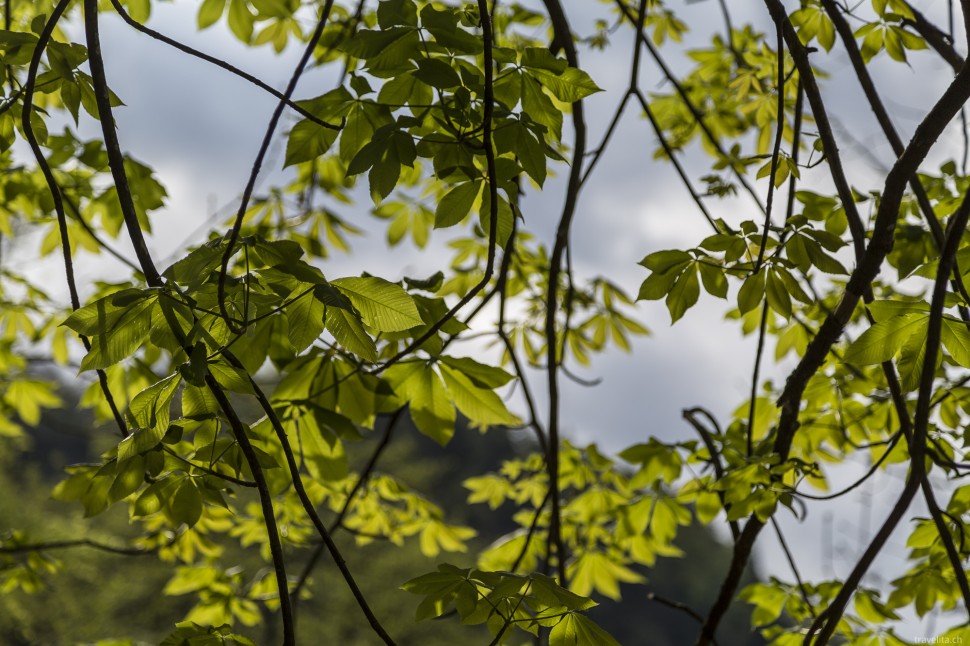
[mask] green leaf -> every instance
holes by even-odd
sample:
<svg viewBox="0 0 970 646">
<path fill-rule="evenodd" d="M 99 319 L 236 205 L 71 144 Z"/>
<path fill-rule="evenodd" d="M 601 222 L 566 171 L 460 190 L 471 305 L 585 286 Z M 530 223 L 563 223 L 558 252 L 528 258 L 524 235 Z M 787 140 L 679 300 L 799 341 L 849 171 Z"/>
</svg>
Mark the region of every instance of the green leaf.
<svg viewBox="0 0 970 646">
<path fill-rule="evenodd" d="M 175 373 L 140 392 L 133 398 L 128 408 L 128 415 L 133 421 L 134 431 L 118 445 L 118 461 L 124 461 L 153 448 L 157 445 L 168 430 L 170 418 L 170 406 L 181 380 L 181 374 Z"/>
<path fill-rule="evenodd" d="M 682 317 L 687 310 L 697 302 L 700 290 L 697 272 L 694 268 L 688 268 L 679 277 L 667 296 L 666 303 L 671 316 L 671 323 L 674 323 Z"/>
<path fill-rule="evenodd" d="M 939 364 L 942 357 L 938 352 L 935 357 L 936 361 L 933 366 L 924 366 L 926 355 L 926 339 L 928 331 L 927 318 L 924 318 L 921 324 L 917 326 L 915 331 L 903 344 L 897 366 L 899 371 L 900 383 L 905 391 L 912 391 L 918 388 L 924 369 L 934 370 Z"/>
<path fill-rule="evenodd" d="M 377 360 L 377 351 L 375 342 L 364 329 L 359 317 L 353 313 L 337 307 L 327 307 L 325 313 L 325 327 L 333 335 L 335 340 L 348 351 L 368 362 L 373 362 Z"/>
<path fill-rule="evenodd" d="M 338 481 L 347 477 L 348 471 L 348 465 L 347 456 L 342 442 L 331 436 L 329 428 L 320 426 L 317 414 L 301 416 L 297 426 L 301 449 L 301 455 L 314 479 L 321 481 Z"/>
<path fill-rule="evenodd" d="M 728 288 L 728 282 L 722 269 L 705 262 L 699 261 L 697 265 L 704 288 L 707 292 L 719 298 L 726 299 Z"/>
<path fill-rule="evenodd" d="M 594 93 L 602 91 L 585 72 L 571 67 L 558 75 L 546 70 L 538 69 L 531 70 L 532 74 L 540 84 L 559 100 L 566 103 L 571 103 L 582 99 Z"/>
<path fill-rule="evenodd" d="M 63 324 L 78 333 L 89 337 L 92 347 L 81 363 L 81 370 L 105 368 L 118 362 L 134 353 L 147 339 L 154 325 L 166 325 L 154 307 L 157 302 L 157 292 L 135 290 L 124 290 L 77 310 L 66 319 Z"/>
<path fill-rule="evenodd" d="M 378 22 L 382 29 L 386 29 L 398 25 L 417 26 L 417 8 L 412 0 L 384 0 L 378 4 L 377 12 Z"/>
<path fill-rule="evenodd" d="M 456 225 L 465 219 L 473 207 L 481 192 L 483 180 L 475 180 L 456 185 L 447 192 L 438 204 L 435 213 L 435 228 L 444 228 Z"/>
<path fill-rule="evenodd" d="M 225 250 L 224 238 L 220 237 L 209 241 L 195 249 L 166 269 L 162 274 L 168 279 L 194 287 L 198 286 L 207 279 L 212 270 L 219 266 Z"/>
<path fill-rule="evenodd" d="M 441 289 L 444 278 L 443 272 L 439 270 L 427 278 L 421 279 L 413 278 L 405 276 L 403 281 L 412 289 L 421 290 L 434 293 Z"/>
<path fill-rule="evenodd" d="M 331 284 L 339 289 L 353 304 L 360 313 L 364 323 L 380 331 L 387 332 L 404 331 L 424 323 L 411 296 L 400 286 L 377 277 L 350 277 L 333 280 Z"/>
<path fill-rule="evenodd" d="M 191 478 L 185 477 L 170 502 L 170 513 L 173 521 L 177 523 L 184 523 L 191 528 L 199 521 L 203 512 L 203 501 L 201 493 Z"/>
<path fill-rule="evenodd" d="M 652 253 L 646 256 L 639 264 L 656 273 L 661 274 L 669 272 L 685 265 L 693 259 L 688 252 L 680 250 L 665 250 Z"/>
<path fill-rule="evenodd" d="M 32 427 L 39 425 L 41 421 L 42 408 L 55 408 L 63 405 L 62 399 L 54 393 L 55 384 L 43 381 L 21 377 L 7 383 L 5 392 L 0 396 L 0 403 L 10 407 L 25 425 Z"/>
<path fill-rule="evenodd" d="M 167 481 L 160 481 L 152 484 L 148 487 L 136 498 L 133 509 L 131 513 L 132 517 L 143 517 L 156 513 L 161 510 L 166 498 L 162 489 L 164 485 L 172 480 Z"/>
<path fill-rule="evenodd" d="M 228 20 L 228 24 L 233 34 L 241 41 L 248 44 L 251 40 L 255 22 L 255 18 L 249 9 L 245 0 L 229 0 Z"/>
<path fill-rule="evenodd" d="M 423 58 L 418 61 L 418 70 L 413 73 L 414 76 L 426 84 L 438 89 L 451 89 L 462 85 L 461 79 L 455 69 L 444 60 L 439 58 Z"/>
<path fill-rule="evenodd" d="M 521 63 L 523 67 L 545 71 L 558 76 L 564 73 L 568 67 L 567 60 L 556 57 L 548 48 L 542 47 L 527 47 L 523 50 Z"/>
<path fill-rule="evenodd" d="M 883 603 L 878 600 L 878 594 L 868 590 L 858 590 L 854 597 L 854 608 L 859 617 L 864 621 L 879 624 L 888 620 L 896 621 L 901 618 Z"/>
<path fill-rule="evenodd" d="M 620 646 L 618 642 L 606 631 L 586 616 L 578 613 L 569 613 L 558 623 L 552 628 L 549 637 L 549 646 Z"/>
<path fill-rule="evenodd" d="M 211 416 L 221 410 L 217 400 L 207 387 L 200 387 L 187 383 L 181 395 L 182 413 L 183 417 L 190 418 Z"/>
<path fill-rule="evenodd" d="M 555 107 L 552 101 L 542 90 L 542 86 L 530 75 L 523 73 L 521 77 L 521 99 L 523 111 L 535 122 L 547 127 L 557 137 L 561 136 L 563 115 L 561 111 Z"/>
<path fill-rule="evenodd" d="M 518 126 L 516 130 L 514 149 L 524 170 L 542 188 L 547 175 L 547 164 L 545 147 L 541 137 L 537 139 L 526 127 Z"/>
<path fill-rule="evenodd" d="M 114 480 L 108 493 L 109 502 L 113 503 L 123 499 L 137 491 L 145 481 L 145 460 L 139 456 L 118 465 Z"/>
<path fill-rule="evenodd" d="M 290 132 L 287 139 L 287 143 L 284 168 L 303 162 L 311 161 L 323 155 L 332 145 L 339 134 L 337 130 L 326 128 L 308 119 L 304 119 L 297 123 Z"/>
<path fill-rule="evenodd" d="M 227 0 L 204 0 L 199 10 L 197 21 L 199 31 L 205 29 L 217 22 L 221 17 L 225 9 Z"/>
<path fill-rule="evenodd" d="M 443 364 L 448 366 L 460 372 L 478 386 L 483 388 L 492 389 L 502 386 L 511 381 L 514 377 L 503 369 L 480 363 L 473 359 L 465 357 L 460 357 L 443 356 L 438 360 Z"/>
<path fill-rule="evenodd" d="M 739 310 L 742 315 L 753 310 L 758 307 L 764 297 L 766 288 L 765 279 L 765 273 L 763 270 L 747 277 L 738 293 L 738 306 Z"/>
<path fill-rule="evenodd" d="M 420 432 L 430 437 L 442 445 L 447 444 L 454 432 L 456 418 L 455 409 L 450 400 L 440 377 L 424 361 L 405 361 L 397 364 L 388 369 L 385 375 L 396 394 L 408 402 L 412 419 Z"/>
<path fill-rule="evenodd" d="M 81 97 L 81 90 L 77 83 L 65 81 L 61 86 L 60 91 L 61 100 L 69 111 L 76 125 L 78 123 Z"/>
<path fill-rule="evenodd" d="M 570 610 L 586 610 L 598 604 L 590 598 L 578 595 L 561 587 L 554 578 L 538 573 L 534 573 L 529 576 L 532 583 L 532 589 L 537 599 L 551 607 L 564 607 Z"/>
<path fill-rule="evenodd" d="M 294 299 L 285 309 L 288 325 L 289 339 L 294 348 L 299 353 L 319 338 L 324 329 L 324 318 L 326 305 L 309 293 Z"/>
<path fill-rule="evenodd" d="M 581 596 L 588 596 L 594 590 L 607 597 L 616 600 L 620 599 L 619 582 L 638 583 L 644 580 L 641 575 L 610 558 L 606 553 L 591 551 L 582 553 L 569 567 L 569 587 L 571 591 Z"/>
<path fill-rule="evenodd" d="M 483 43 L 482 39 L 465 31 L 458 26 L 459 15 L 452 7 L 439 8 L 429 3 L 420 12 L 422 26 L 434 37 L 436 42 L 443 46 L 460 53 L 469 54 L 476 54 L 483 52 Z"/>
<path fill-rule="evenodd" d="M 514 216 L 509 202 L 500 194 L 498 198 L 497 213 L 496 241 L 499 246 L 504 247 L 510 238 L 513 226 Z M 491 197 L 489 192 L 485 191 L 482 197 L 479 210 L 480 218 L 479 222 L 482 230 L 486 232 L 491 232 Z"/>
<path fill-rule="evenodd" d="M 209 363 L 208 370 L 219 384 L 228 391 L 244 394 L 254 394 L 253 385 L 249 374 L 246 370 L 238 368 L 222 360 Z"/>
<path fill-rule="evenodd" d="M 864 332 L 848 349 L 844 358 L 846 362 L 862 365 L 878 364 L 892 359 L 911 336 L 925 326 L 928 320 L 928 315 L 916 312 L 903 314 L 878 322 Z"/>
<path fill-rule="evenodd" d="M 401 588 L 409 592 L 426 597 L 418 607 L 416 619 L 420 621 L 441 615 L 451 606 L 459 589 L 467 584 L 467 577 L 470 571 L 457 568 L 448 564 L 439 564 L 437 572 L 428 573 L 412 579 L 403 584 Z"/>
<path fill-rule="evenodd" d="M 787 320 L 791 317 L 792 311 L 792 302 L 786 286 L 782 280 L 778 277 L 774 271 L 769 271 L 767 274 L 767 280 L 766 291 L 768 306 Z"/>
<path fill-rule="evenodd" d="M 360 30 L 353 37 L 339 45 L 340 50 L 356 58 L 365 59 L 373 58 L 382 53 L 404 37 L 415 34 L 413 27 L 401 26 L 378 30 Z"/>
<path fill-rule="evenodd" d="M 942 343 L 954 362 L 963 367 L 970 368 L 970 333 L 964 323 L 946 318 L 942 321 L 941 337 Z"/>
<path fill-rule="evenodd" d="M 663 273 L 654 273 L 644 280 L 639 290 L 637 300 L 658 300 L 667 296 L 680 274 L 674 271 Z"/>
<path fill-rule="evenodd" d="M 509 412 L 502 400 L 492 390 L 478 387 L 465 375 L 460 371 L 445 365 L 441 365 L 441 375 L 450 398 L 458 409 L 473 422 L 483 425 L 518 425 L 521 421 L 516 416 Z"/>
</svg>

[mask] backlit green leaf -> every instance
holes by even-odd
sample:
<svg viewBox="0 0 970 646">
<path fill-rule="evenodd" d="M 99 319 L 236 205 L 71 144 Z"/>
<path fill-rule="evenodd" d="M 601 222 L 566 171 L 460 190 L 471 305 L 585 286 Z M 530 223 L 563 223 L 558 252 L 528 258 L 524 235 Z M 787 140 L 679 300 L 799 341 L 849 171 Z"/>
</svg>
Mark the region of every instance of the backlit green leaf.
<svg viewBox="0 0 970 646">
<path fill-rule="evenodd" d="M 423 323 L 413 299 L 404 289 L 397 285 L 376 277 L 348 277 L 331 281 L 353 304 L 360 313 L 364 323 L 380 331 L 390 332 L 407 330 Z"/>
<path fill-rule="evenodd" d="M 922 327 L 926 325 L 928 318 L 926 314 L 914 313 L 903 314 L 878 322 L 868 329 L 850 346 L 845 355 L 845 361 L 861 365 L 877 364 L 891 359 L 897 354 L 907 340 Z"/>
</svg>

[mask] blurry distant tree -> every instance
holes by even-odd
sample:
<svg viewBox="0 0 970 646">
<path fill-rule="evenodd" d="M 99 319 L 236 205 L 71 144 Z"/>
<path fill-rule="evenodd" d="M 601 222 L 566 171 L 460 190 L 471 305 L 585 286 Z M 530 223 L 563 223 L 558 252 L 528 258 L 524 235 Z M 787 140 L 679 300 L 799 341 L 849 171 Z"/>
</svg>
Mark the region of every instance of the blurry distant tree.
<svg viewBox="0 0 970 646">
<path fill-rule="evenodd" d="M 129 556 L 155 552 L 172 570 L 164 594 L 193 596 L 194 604 L 165 644 L 251 643 L 245 628 L 272 617 L 284 644 L 295 644 L 298 600 L 314 592 L 313 566 L 328 553 L 377 641 L 396 643 L 358 584 L 332 535 L 347 531 L 359 542 L 416 540 L 424 555 L 463 551 L 473 532 L 379 464 L 403 416 L 441 445 L 450 442 L 459 413 L 476 426 L 531 429 L 537 452 L 465 481 L 471 503 L 516 504 L 516 530 L 477 555 L 473 569 L 447 565 L 407 581 L 386 581 L 416 594 L 418 620 L 455 614 L 466 624 L 486 624 L 496 644 L 535 639 L 555 645 L 616 643 L 586 612 L 597 597 L 613 599 L 659 556 L 675 555 L 678 528 L 697 520 L 727 522 L 734 541 L 731 565 L 711 608 L 680 608 L 698 619 L 698 644 L 713 643 L 728 605 L 740 598 L 754 606 L 753 621 L 774 644 L 904 643 L 891 629 L 901 610 L 963 609 L 946 637 L 970 637 L 970 588 L 965 571 L 970 488 L 957 486 L 970 467 L 961 457 L 970 405 L 970 300 L 962 269 L 970 269 L 967 137 L 963 115 L 970 88 L 962 38 L 970 21 L 970 2 L 951 5 L 939 24 L 902 0 L 871 0 L 848 7 L 831 0 L 764 1 L 772 33 L 735 23 L 725 1 L 707 0 L 724 17 L 716 35 L 690 33 L 673 2 L 610 0 L 592 34 L 574 34 L 568 3 L 424 1 L 204 0 L 197 11 L 200 30 L 222 22 L 246 46 L 304 51 L 284 91 L 146 26 L 151 0 L 6 0 L 0 42 L 1 233 L 15 242 L 40 230 L 42 254 L 62 254 L 69 299 L 64 303 L 6 262 L 0 276 L 0 430 L 5 454 L 23 449 L 23 430 L 60 402 L 54 385 L 29 372 L 25 354 L 43 352 L 94 377 L 82 402 L 115 428 L 118 442 L 95 463 L 72 466 L 53 497 L 80 503 L 88 517 L 123 502 L 140 537 L 128 544 L 7 532 L 0 536 L 0 591 L 36 590 L 56 567 L 52 552 L 82 546 Z M 570 227 L 584 214 L 579 200 L 629 104 L 640 112 L 657 159 L 672 166 L 712 231 L 693 248 L 649 253 L 639 299 L 664 300 L 675 323 L 706 293 L 725 300 L 734 287 L 732 318 L 759 339 L 749 398 L 724 424 L 700 408 L 683 412 L 698 439 L 672 444 L 650 439 L 611 457 L 561 438 L 559 382 L 597 353 L 648 332 L 632 318 L 633 299 L 607 277 L 575 275 L 570 256 Z M 112 116 L 123 106 L 103 68 L 99 12 L 117 12 L 130 27 L 252 82 L 278 100 L 234 217 L 165 268 L 157 267 L 145 241 L 167 192 L 150 167 L 126 155 Z M 764 528 L 783 536 L 774 517 L 808 498 L 833 499 L 851 490 L 829 493 L 821 461 L 840 462 L 858 452 L 871 456 L 871 474 L 891 463 L 908 463 L 906 485 L 856 567 L 844 581 L 806 580 L 790 554 L 791 578 L 740 588 L 742 573 Z M 364 183 L 389 244 L 424 246 L 446 228 L 453 253 L 431 277 L 325 276 L 320 261 L 363 227 L 335 212 Z M 852 63 L 839 73 L 854 76 L 896 156 L 875 187 L 853 189 L 814 65 L 838 48 Z M 898 134 L 868 64 L 874 60 L 906 61 L 932 55 L 955 71 L 913 133 Z M 601 90 L 581 67 L 581 49 L 609 47 L 618 33 L 632 34 L 628 85 L 590 143 L 583 99 Z M 541 189 L 553 167 L 566 168 L 562 211 L 551 241 L 530 233 L 527 194 Z M 911 570 L 881 591 L 860 587 L 863 576 L 900 524 L 909 530 Z M 285 114 L 297 117 L 284 136 L 288 184 L 257 193 L 256 180 Z M 75 265 L 103 252 L 113 254 L 131 273 L 82 291 L 75 283 Z M 772 336 L 778 357 L 796 354 L 797 365 L 780 391 L 759 380 L 762 354 Z M 295 100 L 297 81 L 311 67 L 333 68 L 334 85 L 318 97 Z M 349 469 L 344 445 L 374 433 L 379 418 L 383 436 L 362 469 Z M 963 156 L 932 169 L 923 164 L 946 132 L 963 138 Z M 270 567 L 249 572 L 224 558 L 230 543 L 253 548 Z M 661 49 L 693 38 L 684 73 L 672 72 Z M 493 362 L 454 349 L 473 336 L 496 345 Z M 75 125 L 94 119 L 102 138 L 82 139 Z M 908 509 L 919 494 L 931 517 L 916 519 Z M 699 173 L 683 157 L 705 153 L 710 165 Z M 275 372 L 275 389 L 253 378 L 259 370 Z M 534 389 L 547 390 L 548 409 L 539 411 Z M 130 242 L 131 258 L 113 246 L 120 235 Z M 61 28 L 70 20 L 79 28 L 76 43 Z"/>
</svg>

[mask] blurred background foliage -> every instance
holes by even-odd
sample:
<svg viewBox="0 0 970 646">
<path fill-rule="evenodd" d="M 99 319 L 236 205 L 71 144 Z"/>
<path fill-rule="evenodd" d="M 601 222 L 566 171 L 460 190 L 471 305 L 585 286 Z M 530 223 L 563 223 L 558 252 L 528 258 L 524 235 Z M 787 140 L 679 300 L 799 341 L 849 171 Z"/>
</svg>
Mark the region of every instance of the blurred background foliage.
<svg viewBox="0 0 970 646">
<path fill-rule="evenodd" d="M 56 576 L 40 576 L 36 592 L 14 590 L 0 596 L 0 645 L 13 646 L 68 644 L 158 644 L 193 606 L 193 595 L 172 596 L 162 593 L 173 571 L 153 554 L 126 557 L 81 546 L 46 552 L 61 568 Z M 69 464 L 93 461 L 114 442 L 111 433 L 95 428 L 88 412 L 75 407 L 76 399 L 66 387 L 64 408 L 45 411 L 40 423 L 23 438 L 3 440 L 21 449 L 0 451 L 0 533 L 14 526 L 36 539 L 60 540 L 84 537 L 117 546 L 134 537 L 124 505 L 114 506 L 91 521 L 84 521 L 80 506 L 50 499 L 50 492 Z M 407 418 L 395 432 L 395 438 L 381 458 L 379 470 L 391 472 L 450 512 L 449 522 L 473 527 L 479 534 L 468 544 L 473 554 L 514 528 L 511 503 L 492 513 L 486 505 L 468 505 L 463 481 L 533 449 L 520 435 L 495 429 L 485 433 L 462 427 L 445 448 L 417 432 Z M 625 645 L 681 646 L 696 637 L 697 621 L 684 612 L 648 598 L 674 599 L 696 609 L 710 605 L 731 553 L 707 528 L 696 524 L 680 529 L 676 543 L 684 552 L 683 558 L 659 558 L 652 570 L 640 569 L 648 581 L 647 586 L 624 585 L 622 602 L 599 605 L 589 615 Z M 487 643 L 490 639 L 484 626 L 461 626 L 456 616 L 417 623 L 412 620 L 418 600 L 397 586 L 434 567 L 434 562 L 421 554 L 415 539 L 401 547 L 378 541 L 351 549 L 354 538 L 341 531 L 336 535 L 375 609 L 403 644 Z M 300 643 L 362 646 L 375 643 L 375 635 L 359 620 L 357 607 L 332 562 L 324 558 L 311 579 L 312 591 L 299 602 L 297 626 Z M 749 629 L 749 609 L 738 603 L 721 629 L 722 644 L 754 646 L 765 643 Z M 265 565 L 256 552 L 228 542 L 221 561 L 253 576 Z M 274 616 L 266 615 L 264 626 L 236 630 L 264 644 L 278 631 Z M 358 467 L 371 455 L 379 433 L 347 448 Z M 451 554 L 448 560 L 461 567 L 474 567 L 473 556 Z M 0 567 L 10 567 L 26 555 L 7 556 Z M 307 557 L 291 555 L 297 574 Z"/>
</svg>

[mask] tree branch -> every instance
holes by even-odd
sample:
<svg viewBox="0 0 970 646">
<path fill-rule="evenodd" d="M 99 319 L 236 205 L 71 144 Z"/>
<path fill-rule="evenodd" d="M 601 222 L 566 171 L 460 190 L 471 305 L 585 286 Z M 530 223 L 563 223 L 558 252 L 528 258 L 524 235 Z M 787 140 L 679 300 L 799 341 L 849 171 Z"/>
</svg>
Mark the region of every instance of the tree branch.
<svg viewBox="0 0 970 646">
<path fill-rule="evenodd" d="M 58 22 L 69 5 L 71 0 L 60 0 L 53 10 L 38 38 L 28 69 L 28 75 L 24 90 L 24 102 L 22 116 L 22 126 L 25 137 L 45 179 L 53 201 L 59 231 L 66 278 L 72 310 L 76 310 L 81 307 L 75 279 L 71 247 L 62 192 L 45 157 L 34 132 L 31 117 L 33 113 L 33 99 L 40 62 Z M 127 425 L 117 406 L 108 384 L 106 373 L 101 369 L 96 370 L 101 390 L 111 411 L 121 437 L 127 436 Z M 78 335 L 87 352 L 91 349 L 90 341 L 83 335 Z"/>
<path fill-rule="evenodd" d="M 567 587 L 565 546 L 561 534 L 561 505 L 559 485 L 559 449 L 560 439 L 559 416 L 560 411 L 558 379 L 559 363 L 556 322 L 559 300 L 559 278 L 562 271 L 563 258 L 569 242 L 570 229 L 581 187 L 582 163 L 586 148 L 586 131 L 583 102 L 579 100 L 572 104 L 572 118 L 574 133 L 573 152 L 564 205 L 557 229 L 555 241 L 551 255 L 546 300 L 545 334 L 546 338 L 549 405 L 547 466 L 550 480 L 552 507 L 549 534 L 550 546 L 556 549 L 559 586 Z M 579 68 L 578 57 L 567 18 L 559 0 L 543 0 L 553 26 L 554 44 L 563 47 L 568 65 Z"/>
<path fill-rule="evenodd" d="M 229 329 L 234 333 L 239 333 L 240 329 L 233 323 L 226 307 L 226 282 L 228 274 L 228 266 L 241 230 L 244 217 L 266 154 L 284 109 L 294 93 L 298 82 L 306 66 L 322 35 L 333 5 L 333 0 L 325 0 L 317 24 L 289 81 L 280 100 L 272 114 L 241 198 L 234 223 L 230 231 L 228 241 L 222 259 L 218 282 L 218 299 L 220 311 Z M 243 312 L 244 320 L 249 312 Z"/>
<path fill-rule="evenodd" d="M 112 5 L 124 21 L 134 29 L 189 55 L 207 62 L 223 69 L 245 80 L 273 96 L 305 118 L 322 127 L 338 131 L 342 129 L 342 125 L 335 125 L 322 120 L 296 103 L 288 96 L 280 92 L 260 79 L 242 70 L 219 58 L 207 54 L 169 37 L 134 20 L 126 11 L 123 5 L 117 0 L 111 0 Z"/>
<path fill-rule="evenodd" d="M 965 65 L 918 127 L 908 146 L 895 162 L 886 179 L 882 198 L 877 209 L 871 241 L 852 273 L 836 311 L 826 317 L 817 335 L 812 339 L 799 363 L 790 375 L 779 401 L 782 412 L 777 426 L 773 452 L 783 460 L 787 460 L 794 435 L 798 427 L 798 412 L 803 392 L 809 380 L 824 363 L 830 347 L 839 338 L 852 313 L 878 272 L 894 241 L 893 233 L 905 187 L 939 136 L 970 95 L 970 71 Z M 754 543 L 764 524 L 756 518 L 750 518 L 736 544 L 731 566 L 697 643 L 702 646 L 709 643 L 715 629 L 731 602 Z M 793 31 L 784 8 L 778 0 L 765 0 L 775 22 L 783 22 L 788 43 L 800 72 L 802 67 L 788 34 Z M 901 498 L 898 512 L 901 517 L 909 503 Z M 807 81 L 806 74 L 801 73 L 803 83 Z M 848 215 L 851 201 L 845 205 Z"/>
</svg>

